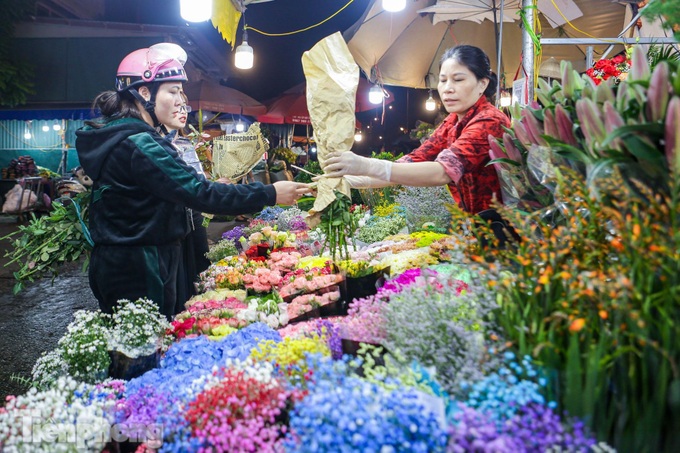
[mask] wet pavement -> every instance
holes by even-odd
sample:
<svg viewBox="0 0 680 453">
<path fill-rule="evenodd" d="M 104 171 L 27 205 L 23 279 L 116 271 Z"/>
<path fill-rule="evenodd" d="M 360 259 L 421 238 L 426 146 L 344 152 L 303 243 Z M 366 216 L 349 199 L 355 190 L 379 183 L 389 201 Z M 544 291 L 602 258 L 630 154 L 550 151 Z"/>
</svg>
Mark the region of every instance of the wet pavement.
<svg viewBox="0 0 680 453">
<path fill-rule="evenodd" d="M 58 341 L 64 334 L 68 325 L 72 320 L 73 313 L 82 309 L 95 310 L 99 307 L 89 287 L 87 275 L 81 271 L 82 261 L 64 266 L 56 279 L 46 278 L 27 285 L 27 288 L 17 295 L 11 294 L 14 283 L 12 272 L 16 266 L 3 267 L 8 260 L 3 257 L 9 246 L 8 241 L 0 241 L 0 406 L 4 405 L 5 396 L 23 394 L 29 388 L 16 378 L 30 379 L 32 367 L 41 354 L 55 348 Z M 209 240 L 218 241 L 223 232 L 233 227 L 235 222 L 211 222 L 208 231 Z M 18 229 L 18 224 L 15 217 L 1 216 L 0 221 L 0 238 Z"/>
</svg>

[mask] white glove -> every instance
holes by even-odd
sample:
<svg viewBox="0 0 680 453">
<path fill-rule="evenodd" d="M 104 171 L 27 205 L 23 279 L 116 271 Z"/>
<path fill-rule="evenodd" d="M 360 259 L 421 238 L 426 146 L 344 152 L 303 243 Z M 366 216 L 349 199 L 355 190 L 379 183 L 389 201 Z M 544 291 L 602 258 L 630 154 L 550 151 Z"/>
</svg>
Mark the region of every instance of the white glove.
<svg viewBox="0 0 680 453">
<path fill-rule="evenodd" d="M 359 189 L 368 188 L 380 188 L 389 186 L 393 185 L 390 182 L 368 176 L 357 176 L 347 175 L 343 178 L 347 181 L 351 188 Z"/>
<path fill-rule="evenodd" d="M 335 152 L 330 154 L 326 160 L 324 170 L 326 177 L 338 177 L 346 175 L 369 176 L 388 182 L 390 181 L 392 166 L 392 162 L 385 160 L 364 157 L 357 155 L 350 151 L 344 152 Z"/>
</svg>

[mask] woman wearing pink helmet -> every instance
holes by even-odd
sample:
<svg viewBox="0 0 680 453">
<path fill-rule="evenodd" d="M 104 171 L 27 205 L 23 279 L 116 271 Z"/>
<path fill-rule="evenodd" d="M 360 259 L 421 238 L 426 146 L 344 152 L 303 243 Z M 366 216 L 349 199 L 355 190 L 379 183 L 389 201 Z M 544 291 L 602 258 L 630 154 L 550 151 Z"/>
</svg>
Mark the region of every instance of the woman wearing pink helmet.
<svg viewBox="0 0 680 453">
<path fill-rule="evenodd" d="M 176 44 L 163 43 L 133 52 L 124 58 L 117 71 L 116 91 L 105 91 L 95 98 L 93 107 L 100 110 L 102 116 L 77 131 L 76 147 L 81 165 L 93 181 L 90 215 L 90 229 L 94 245 L 89 268 L 90 285 L 103 311 L 111 313 L 118 300 L 147 297 L 155 301 L 168 318 L 182 310 L 187 296 L 181 273 L 181 242 L 189 231 L 186 208 L 209 213 L 232 215 L 255 212 L 274 204 L 291 204 L 310 189 L 307 185 L 286 181 L 273 184 L 229 185 L 209 182 L 181 160 L 174 147 L 154 129 L 173 120 L 184 103 L 182 85 L 187 79 L 183 66 L 187 54 Z"/>
</svg>

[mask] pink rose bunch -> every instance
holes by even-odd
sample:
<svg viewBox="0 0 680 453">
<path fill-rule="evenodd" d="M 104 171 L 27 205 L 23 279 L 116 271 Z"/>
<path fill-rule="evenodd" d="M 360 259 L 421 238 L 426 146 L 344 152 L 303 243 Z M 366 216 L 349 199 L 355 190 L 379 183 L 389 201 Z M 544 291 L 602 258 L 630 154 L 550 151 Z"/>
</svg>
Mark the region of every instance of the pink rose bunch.
<svg viewBox="0 0 680 453">
<path fill-rule="evenodd" d="M 269 264 L 271 269 L 275 269 L 279 271 L 283 274 L 287 273 L 296 268 L 299 262 L 302 255 L 298 251 L 288 252 L 275 251 L 270 254 L 269 259 Z"/>
<path fill-rule="evenodd" d="M 322 288 L 337 284 L 342 280 L 342 276 L 338 274 L 324 274 L 326 275 L 306 276 L 305 275 L 297 276 L 289 283 L 282 286 L 280 290 L 280 294 L 283 298 L 297 294 L 312 293 Z"/>
<path fill-rule="evenodd" d="M 295 297 L 288 305 L 288 314 L 291 319 L 301 314 L 303 314 L 315 308 L 329 304 L 338 301 L 340 298 L 340 293 L 338 289 L 334 291 L 330 291 L 323 294 L 306 294 Z"/>
<path fill-rule="evenodd" d="M 243 277 L 243 280 L 247 289 L 251 289 L 258 293 L 264 293 L 271 292 L 273 288 L 278 286 L 281 283 L 282 279 L 281 273 L 277 270 L 268 269 L 268 268 L 261 267 L 249 270 Z"/>
<path fill-rule="evenodd" d="M 225 309 L 235 311 L 248 308 L 246 307 L 248 306 L 238 299 L 230 297 L 225 300 L 220 301 L 216 300 L 199 301 L 195 303 L 188 308 L 188 311 L 193 314 L 193 313 L 200 312 L 206 310 L 220 310 Z"/>
</svg>

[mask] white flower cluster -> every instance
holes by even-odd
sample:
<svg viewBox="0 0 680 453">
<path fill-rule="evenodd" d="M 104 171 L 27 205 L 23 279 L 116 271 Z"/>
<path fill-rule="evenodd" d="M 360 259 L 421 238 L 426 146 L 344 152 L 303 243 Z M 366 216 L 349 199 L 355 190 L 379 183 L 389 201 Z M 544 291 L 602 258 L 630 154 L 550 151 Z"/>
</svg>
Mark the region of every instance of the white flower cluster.
<svg viewBox="0 0 680 453">
<path fill-rule="evenodd" d="M 158 341 L 170 324 L 160 312 L 158 306 L 152 301 L 144 297 L 135 301 L 123 299 L 118 301 L 118 304 L 111 319 L 111 327 L 107 330 L 108 349 L 120 351 L 129 357 L 133 358 L 151 354 L 156 350 Z"/>
<path fill-rule="evenodd" d="M 67 328 L 67 332 L 58 342 L 59 354 L 63 359 L 70 376 L 79 381 L 93 383 L 99 382 L 107 376 L 110 360 L 107 350 L 107 326 L 108 316 L 98 311 L 92 311 L 80 310 L 74 314 L 74 320 Z M 46 378 L 38 376 L 38 381 Z"/>
<path fill-rule="evenodd" d="M 254 298 L 249 301 L 248 308 L 237 313 L 237 318 L 250 322 L 255 322 L 260 321 L 275 329 L 287 325 L 289 321 L 288 310 L 287 308 L 288 304 L 269 299 L 262 299 Z"/>
<path fill-rule="evenodd" d="M 110 439 L 111 423 L 106 414 L 113 413 L 114 400 L 105 398 L 97 399 L 80 398 L 76 396 L 86 394 L 93 388 L 85 384 L 79 383 L 70 378 L 64 377 L 58 379 L 50 389 L 38 392 L 34 387 L 25 394 L 9 400 L 0 415 L 0 449 L 5 452 L 100 452 Z"/>
</svg>

